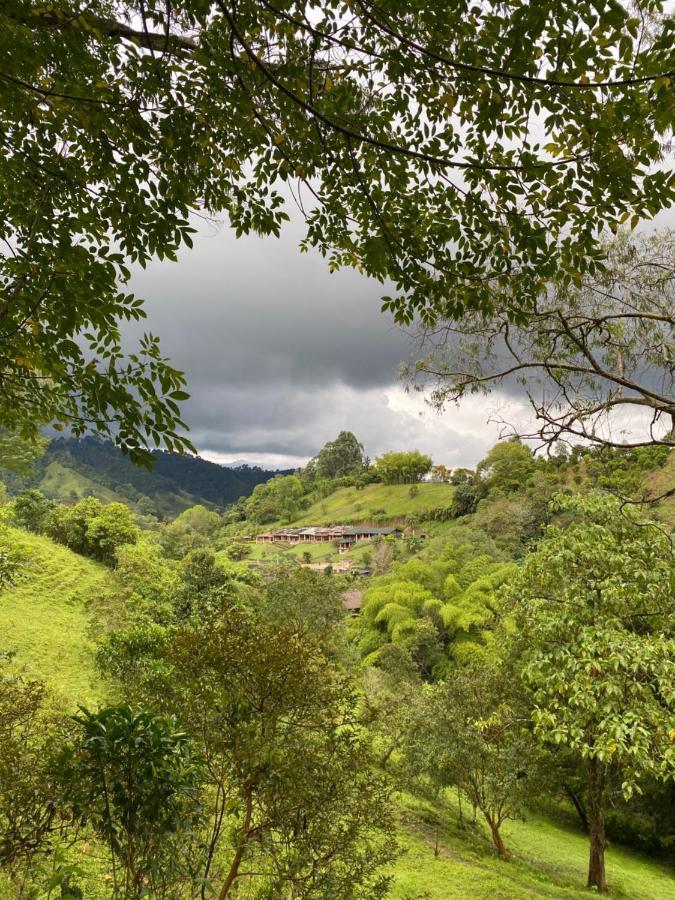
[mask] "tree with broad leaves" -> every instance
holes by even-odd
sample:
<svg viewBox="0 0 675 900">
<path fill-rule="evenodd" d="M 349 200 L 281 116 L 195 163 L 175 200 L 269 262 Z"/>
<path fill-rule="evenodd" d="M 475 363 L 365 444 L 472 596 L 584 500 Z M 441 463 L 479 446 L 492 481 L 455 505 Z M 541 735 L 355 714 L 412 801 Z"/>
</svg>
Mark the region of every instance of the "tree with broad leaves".
<svg viewBox="0 0 675 900">
<path fill-rule="evenodd" d="M 432 468 L 432 458 L 415 449 L 411 451 L 391 451 L 383 454 L 376 458 L 374 466 L 375 473 L 386 485 L 401 484 L 407 484 L 416 485 Z"/>
<path fill-rule="evenodd" d="M 0 468 L 4 475 L 16 476 L 25 478 L 33 475 L 36 465 L 45 452 L 49 443 L 47 439 L 42 436 L 29 440 L 24 439 L 19 432 L 0 428 Z"/>
<path fill-rule="evenodd" d="M 111 862 L 113 896 L 128 899 L 147 896 L 176 897 L 176 890 L 190 884 L 193 874 L 190 870 L 190 848 L 202 814 L 199 788 L 201 781 L 199 764 L 188 738 L 171 717 L 157 716 L 148 711 L 119 705 L 92 712 L 83 708 L 75 718 L 72 738 L 58 753 L 57 764 L 64 806 L 70 809 L 76 820 L 89 824 L 108 850 Z"/>
<path fill-rule="evenodd" d="M 438 408 L 471 394 L 490 392 L 516 382 L 528 399 L 537 421 L 536 431 L 522 434 L 550 448 L 561 442 L 589 441 L 600 446 L 634 448 L 654 444 L 675 447 L 675 370 L 673 332 L 675 325 L 675 233 L 667 231 L 649 237 L 620 235 L 603 245 L 607 263 L 602 270 L 590 271 L 566 284 L 554 282 L 523 317 L 508 297 L 491 311 L 472 311 L 460 319 L 437 323 L 423 334 L 423 344 L 432 346 L 424 358 L 406 371 L 415 383 L 434 386 L 431 402 Z M 631 413 L 643 414 L 645 422 L 630 422 Z M 505 432 L 519 429 L 502 421 Z"/>
<path fill-rule="evenodd" d="M 35 488 L 30 488 L 21 492 L 13 502 L 13 516 L 15 523 L 29 531 L 39 533 L 43 531 L 49 514 L 55 507 L 55 502 L 46 497 L 41 491 Z"/>
<path fill-rule="evenodd" d="M 672 782 L 675 776 L 675 568 L 669 538 L 658 528 L 621 514 L 618 501 L 600 493 L 557 498 L 552 510 L 572 519 L 565 527 L 552 524 L 507 590 L 516 627 L 511 630 L 510 652 L 522 686 L 530 703 L 534 732 L 543 743 L 566 748 L 585 769 L 590 843 L 588 885 L 604 893 L 607 889 L 605 865 L 605 812 L 613 791 L 618 788 L 626 798 L 640 791 L 640 785 L 646 778 Z"/>
<path fill-rule="evenodd" d="M 155 256 L 174 260 L 179 247 L 192 244 L 190 213 L 223 216 L 238 233 L 279 234 L 291 194 L 307 224 L 302 248 L 316 247 L 334 269 L 350 265 L 395 288 L 383 303 L 404 324 L 508 307 L 517 319 L 544 299 L 551 279 L 565 288 L 602 267 L 601 231 L 652 216 L 672 203 L 675 177 L 661 161 L 673 120 L 674 23 L 661 0 L 621 3 L 616 0 L 518 2 L 505 9 L 497 0 L 438 3 L 330 0 L 319 5 L 302 0 L 176 0 L 55 0 L 47 6 L 31 0 L 5 0 L 0 13 L 0 321 L 1 423 L 35 431 L 40 420 L 110 435 L 136 460 L 148 461 L 147 444 L 186 449 L 179 405 L 186 397 L 182 375 L 166 362 L 153 335 L 144 335 L 136 352 L 124 352 L 118 323 L 144 317 L 142 301 L 127 290 L 131 264 L 144 266 Z"/>
</svg>

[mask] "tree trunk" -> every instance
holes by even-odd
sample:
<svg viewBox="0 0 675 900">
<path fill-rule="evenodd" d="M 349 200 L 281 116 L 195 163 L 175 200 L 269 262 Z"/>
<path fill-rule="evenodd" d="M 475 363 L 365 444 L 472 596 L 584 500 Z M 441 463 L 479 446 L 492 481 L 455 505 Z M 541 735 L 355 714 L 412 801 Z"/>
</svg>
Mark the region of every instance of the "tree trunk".
<svg viewBox="0 0 675 900">
<path fill-rule="evenodd" d="M 587 887 L 595 888 L 602 893 L 606 893 L 607 889 L 604 854 L 605 850 L 604 793 L 604 775 L 601 762 L 594 758 L 590 758 L 587 763 L 588 791 L 588 808 L 590 847 L 588 877 Z"/>
<path fill-rule="evenodd" d="M 236 880 L 248 839 L 252 817 L 252 788 L 248 786 L 246 792 L 245 800 L 246 806 L 241 838 L 237 847 L 229 872 L 218 896 L 218 900 L 226 900 L 234 882 Z"/>
<path fill-rule="evenodd" d="M 564 784 L 564 789 L 568 797 L 574 806 L 578 815 L 584 831 L 588 834 L 590 831 L 588 816 L 585 807 L 581 798 L 577 796 L 568 784 Z"/>
<path fill-rule="evenodd" d="M 499 857 L 504 860 L 509 860 L 509 853 L 505 846 L 499 830 L 500 827 L 498 821 L 485 813 L 485 817 L 489 825 L 493 842 Z"/>
</svg>

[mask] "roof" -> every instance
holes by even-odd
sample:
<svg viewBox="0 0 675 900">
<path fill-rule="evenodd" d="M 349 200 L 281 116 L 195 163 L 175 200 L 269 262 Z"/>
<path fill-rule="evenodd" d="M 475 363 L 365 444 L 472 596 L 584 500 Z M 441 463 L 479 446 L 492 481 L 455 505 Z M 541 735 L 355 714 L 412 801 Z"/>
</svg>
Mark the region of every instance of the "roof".
<svg viewBox="0 0 675 900">
<path fill-rule="evenodd" d="M 363 592 L 358 590 L 349 590 L 351 591 L 346 591 L 341 595 L 344 607 L 348 610 L 356 611 L 360 609 L 362 601 Z"/>
<path fill-rule="evenodd" d="M 267 532 L 258 536 L 286 536 L 290 537 L 311 536 L 326 536 L 338 538 L 345 537 L 355 537 L 359 535 L 387 536 L 401 529 L 391 527 L 381 528 L 365 526 L 356 526 L 337 525 L 331 526 L 286 527 Z"/>
</svg>

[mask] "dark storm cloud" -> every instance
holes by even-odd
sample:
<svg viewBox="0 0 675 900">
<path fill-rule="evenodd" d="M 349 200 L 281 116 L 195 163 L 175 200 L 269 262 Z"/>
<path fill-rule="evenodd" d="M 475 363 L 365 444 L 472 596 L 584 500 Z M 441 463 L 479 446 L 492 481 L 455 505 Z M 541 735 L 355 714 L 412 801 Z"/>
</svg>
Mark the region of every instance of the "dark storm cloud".
<svg viewBox="0 0 675 900">
<path fill-rule="evenodd" d="M 317 254 L 301 254 L 298 245 L 303 233 L 298 221 L 288 224 L 281 239 L 235 238 L 230 229 L 200 225 L 193 251 L 182 253 L 178 264 L 158 262 L 134 275 L 132 289 L 147 300 L 148 322 L 133 330 L 136 336 L 147 328 L 160 335 L 164 352 L 187 373 L 191 395 L 183 410 L 198 449 L 223 459 L 248 458 L 282 465 L 302 462 L 342 429 L 354 430 L 372 456 L 387 450 L 415 446 L 449 465 L 474 464 L 499 435 L 498 426 L 485 424 L 498 407 L 508 408 L 508 421 L 527 416 L 520 385 L 507 384 L 488 398 L 470 398 L 440 418 L 428 413 L 419 418 L 424 403 L 406 396 L 396 382 L 398 367 L 416 348 L 380 309 L 380 299 L 387 289 L 350 270 L 330 275 L 327 262 Z M 671 213 L 656 224 L 673 225 Z"/>
<path fill-rule="evenodd" d="M 178 264 L 156 264 L 134 277 L 134 289 L 149 300 L 150 326 L 160 334 L 167 352 L 190 372 L 192 384 L 268 385 L 275 379 L 311 385 L 339 380 L 357 387 L 390 383 L 408 350 L 406 337 L 380 311 L 379 299 L 385 288 L 351 271 L 329 274 L 327 262 L 316 254 L 301 254 L 298 248 L 300 234 L 292 229 L 280 240 L 249 237 L 237 241 L 226 228 L 216 233 L 201 232 L 191 253 L 183 253 Z"/>
<path fill-rule="evenodd" d="M 356 432 L 370 454 L 413 446 L 455 465 L 473 463 L 496 437 L 496 428 L 484 432 L 488 410 L 469 407 L 458 428 L 453 417 L 420 423 L 417 405 L 404 403 L 402 387 L 395 387 L 400 363 L 409 358 L 414 349 L 408 337 L 380 309 L 380 299 L 387 289 L 350 270 L 330 275 L 327 262 L 317 254 L 301 254 L 298 248 L 301 232 L 291 226 L 281 239 L 235 238 L 227 228 L 216 231 L 203 225 L 196 237 L 194 250 L 182 254 L 177 264 L 156 262 L 145 271 L 136 271 L 131 288 L 147 302 L 148 321 L 128 331 L 130 337 L 148 329 L 161 336 L 163 352 L 187 374 L 191 398 L 183 407 L 194 444 L 202 451 L 228 458 L 244 458 L 292 465 L 303 461 L 344 428 Z"/>
</svg>

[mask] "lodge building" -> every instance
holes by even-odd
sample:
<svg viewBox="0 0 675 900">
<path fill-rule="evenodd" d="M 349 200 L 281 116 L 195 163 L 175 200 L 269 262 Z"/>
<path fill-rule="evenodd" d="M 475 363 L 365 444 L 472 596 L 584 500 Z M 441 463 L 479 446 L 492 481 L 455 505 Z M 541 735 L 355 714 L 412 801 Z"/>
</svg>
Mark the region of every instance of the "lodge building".
<svg viewBox="0 0 675 900">
<path fill-rule="evenodd" d="M 291 545 L 306 543 L 337 543 L 340 554 L 348 552 L 356 542 L 370 540 L 379 537 L 383 538 L 396 533 L 401 529 L 391 528 L 372 528 L 364 526 L 345 526 L 339 525 L 324 527 L 316 526 L 306 527 L 284 528 L 260 534 L 256 538 L 256 543 L 283 543 Z"/>
</svg>

